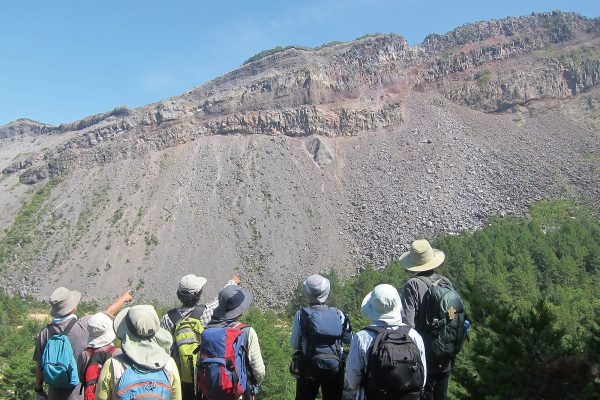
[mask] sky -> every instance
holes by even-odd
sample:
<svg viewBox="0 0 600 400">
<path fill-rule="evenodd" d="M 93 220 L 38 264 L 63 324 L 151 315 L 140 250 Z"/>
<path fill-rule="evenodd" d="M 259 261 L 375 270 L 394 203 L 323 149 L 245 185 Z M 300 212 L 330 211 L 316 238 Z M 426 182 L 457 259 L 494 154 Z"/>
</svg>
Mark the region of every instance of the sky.
<svg viewBox="0 0 600 400">
<path fill-rule="evenodd" d="M 242 1 L 162 0 L 5 0 L 0 7 L 0 126 L 21 117 L 52 124 L 74 121 L 90 115 L 111 110 L 118 106 L 138 107 L 177 95 L 236 68 L 258 51 L 292 44 L 313 47 L 332 41 L 349 41 L 368 33 L 396 33 L 405 37 L 411 45 L 419 44 L 429 33 L 443 34 L 465 23 L 554 10 L 573 11 L 588 17 L 600 17 L 600 0 L 295 0 L 248 0 Z"/>
</svg>

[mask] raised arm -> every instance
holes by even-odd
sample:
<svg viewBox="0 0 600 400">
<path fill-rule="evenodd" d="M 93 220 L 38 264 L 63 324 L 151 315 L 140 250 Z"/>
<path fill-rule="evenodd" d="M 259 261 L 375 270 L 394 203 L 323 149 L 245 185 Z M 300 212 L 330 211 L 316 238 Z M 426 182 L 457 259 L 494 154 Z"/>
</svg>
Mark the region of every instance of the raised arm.
<svg viewBox="0 0 600 400">
<path fill-rule="evenodd" d="M 113 317 L 121 310 L 124 304 L 132 300 L 131 290 L 127 290 L 127 291 L 120 295 L 115 301 L 115 302 L 108 306 L 104 311 L 104 312 Z"/>
</svg>

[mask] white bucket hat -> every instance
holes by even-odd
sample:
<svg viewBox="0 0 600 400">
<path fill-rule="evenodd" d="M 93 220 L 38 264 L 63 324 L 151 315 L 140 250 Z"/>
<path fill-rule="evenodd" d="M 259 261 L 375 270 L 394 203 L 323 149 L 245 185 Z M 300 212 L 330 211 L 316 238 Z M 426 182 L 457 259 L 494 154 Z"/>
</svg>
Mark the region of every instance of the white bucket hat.
<svg viewBox="0 0 600 400">
<path fill-rule="evenodd" d="M 50 313 L 52 317 L 57 318 L 63 317 L 67 315 L 73 311 L 77 306 L 81 298 L 81 293 L 77 291 L 71 291 L 64 287 L 56 288 L 50 296 L 49 303 L 52 307 Z"/>
<path fill-rule="evenodd" d="M 442 264 L 445 259 L 445 255 L 441 250 L 433 249 L 427 240 L 421 239 L 423 240 L 415 240 L 411 245 L 410 251 L 402 254 L 399 259 L 400 264 L 406 269 L 410 271 L 417 272 L 432 270 Z"/>
<path fill-rule="evenodd" d="M 107 345 L 111 343 L 115 340 L 116 336 L 113 326 L 113 321 L 105 312 L 100 312 L 95 314 L 89 319 L 87 328 L 88 332 L 88 347 L 95 348 L 99 348 Z"/>
<path fill-rule="evenodd" d="M 200 292 L 205 284 L 207 283 L 207 279 L 203 277 L 197 276 L 193 274 L 188 274 L 182 278 L 179 284 L 178 288 L 178 292 L 182 292 L 195 293 Z"/>
<path fill-rule="evenodd" d="M 303 284 L 305 292 L 310 302 L 315 302 L 324 303 L 327 299 L 330 292 L 330 281 L 326 278 L 318 274 L 315 274 L 310 276 L 305 280 Z"/>
<path fill-rule="evenodd" d="M 371 321 L 383 321 L 389 324 L 398 324 L 402 323 L 402 319 L 401 315 L 402 311 L 402 306 L 399 294 L 397 290 L 394 286 L 387 284 L 380 284 L 375 287 L 373 291 L 366 295 L 362 302 L 361 313 Z"/>
<path fill-rule="evenodd" d="M 164 350 L 164 343 L 159 343 L 156 337 L 159 330 L 165 330 L 160 327 L 159 317 L 154 309 L 151 305 L 138 305 L 123 309 L 115 318 L 114 323 L 115 334 L 122 342 L 122 348 L 126 355 L 134 361 L 137 365 L 153 370 L 163 368 L 171 356 Z M 161 332 L 158 338 L 165 338 L 165 333 Z"/>
</svg>

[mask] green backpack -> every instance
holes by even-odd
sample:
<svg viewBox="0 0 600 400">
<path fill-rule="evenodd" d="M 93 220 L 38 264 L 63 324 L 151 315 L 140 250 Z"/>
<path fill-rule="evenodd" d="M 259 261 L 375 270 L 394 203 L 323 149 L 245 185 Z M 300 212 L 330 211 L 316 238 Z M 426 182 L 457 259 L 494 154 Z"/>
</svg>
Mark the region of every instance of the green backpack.
<svg viewBox="0 0 600 400">
<path fill-rule="evenodd" d="M 433 281 L 429 277 L 423 276 L 416 277 L 428 285 L 428 298 L 425 308 L 424 332 L 422 334 L 425 346 L 427 361 L 435 363 L 443 362 L 453 358 L 460 352 L 466 338 L 465 323 L 465 310 L 463 300 L 452 286 L 447 279 L 443 278 Z"/>
<path fill-rule="evenodd" d="M 174 343 L 173 352 L 178 362 L 181 381 L 187 383 L 193 383 L 194 379 L 197 356 L 196 350 L 199 346 L 201 341 L 201 334 L 205 328 L 201 322 L 201 317 L 206 308 L 204 305 L 197 305 L 186 318 L 181 318 L 181 315 L 175 310 L 169 311 L 169 318 L 175 323 L 174 334 Z"/>
</svg>

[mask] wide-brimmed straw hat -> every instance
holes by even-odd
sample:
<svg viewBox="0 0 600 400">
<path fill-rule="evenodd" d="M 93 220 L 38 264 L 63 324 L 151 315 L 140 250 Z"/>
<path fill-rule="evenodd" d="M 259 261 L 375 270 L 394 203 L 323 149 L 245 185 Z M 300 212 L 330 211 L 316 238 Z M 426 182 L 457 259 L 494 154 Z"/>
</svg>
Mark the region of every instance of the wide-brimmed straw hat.
<svg viewBox="0 0 600 400">
<path fill-rule="evenodd" d="M 402 314 L 402 306 L 399 294 L 397 290 L 394 286 L 387 284 L 380 284 L 375 287 L 373 291 L 366 295 L 362 302 L 361 313 L 371 321 L 383 321 L 389 324 L 400 324 L 402 321 L 401 312 Z"/>
<path fill-rule="evenodd" d="M 315 274 L 310 276 L 305 280 L 303 284 L 305 292 L 310 302 L 316 302 L 323 303 L 327 300 L 330 290 L 330 281 L 326 278 L 318 274 Z"/>
<path fill-rule="evenodd" d="M 170 357 L 162 346 L 158 342 L 156 336 L 159 330 L 165 330 L 160 327 L 159 317 L 154 309 L 151 305 L 137 305 L 122 310 L 115 318 L 114 323 L 114 328 L 117 336 L 122 342 L 122 348 L 126 355 L 134 361 L 138 365 L 146 368 L 156 370 L 164 367 Z M 160 333 L 158 337 L 164 337 L 164 333 Z"/>
<path fill-rule="evenodd" d="M 213 315 L 215 318 L 223 320 L 230 320 L 236 318 L 248 309 L 253 299 L 252 293 L 249 291 L 235 285 L 228 285 L 219 292 L 218 297 L 218 301 L 219 305 L 214 310 Z"/>
<path fill-rule="evenodd" d="M 71 291 L 64 287 L 59 287 L 53 291 L 49 298 L 49 303 L 51 306 L 51 311 L 50 313 L 52 317 L 57 318 L 63 317 L 75 310 L 81 298 L 81 293 L 77 291 Z"/>
<path fill-rule="evenodd" d="M 427 240 L 421 239 L 423 240 L 415 240 L 411 245 L 410 251 L 403 253 L 399 259 L 400 264 L 406 269 L 410 271 L 417 272 L 432 270 L 442 264 L 445 259 L 445 254 L 440 250 L 432 248 L 430 244 Z"/>
<path fill-rule="evenodd" d="M 99 348 L 107 345 L 113 342 L 116 336 L 113 326 L 113 320 L 105 312 L 100 312 L 95 314 L 89 319 L 87 328 L 88 332 L 88 347 L 95 348 Z"/>
</svg>

